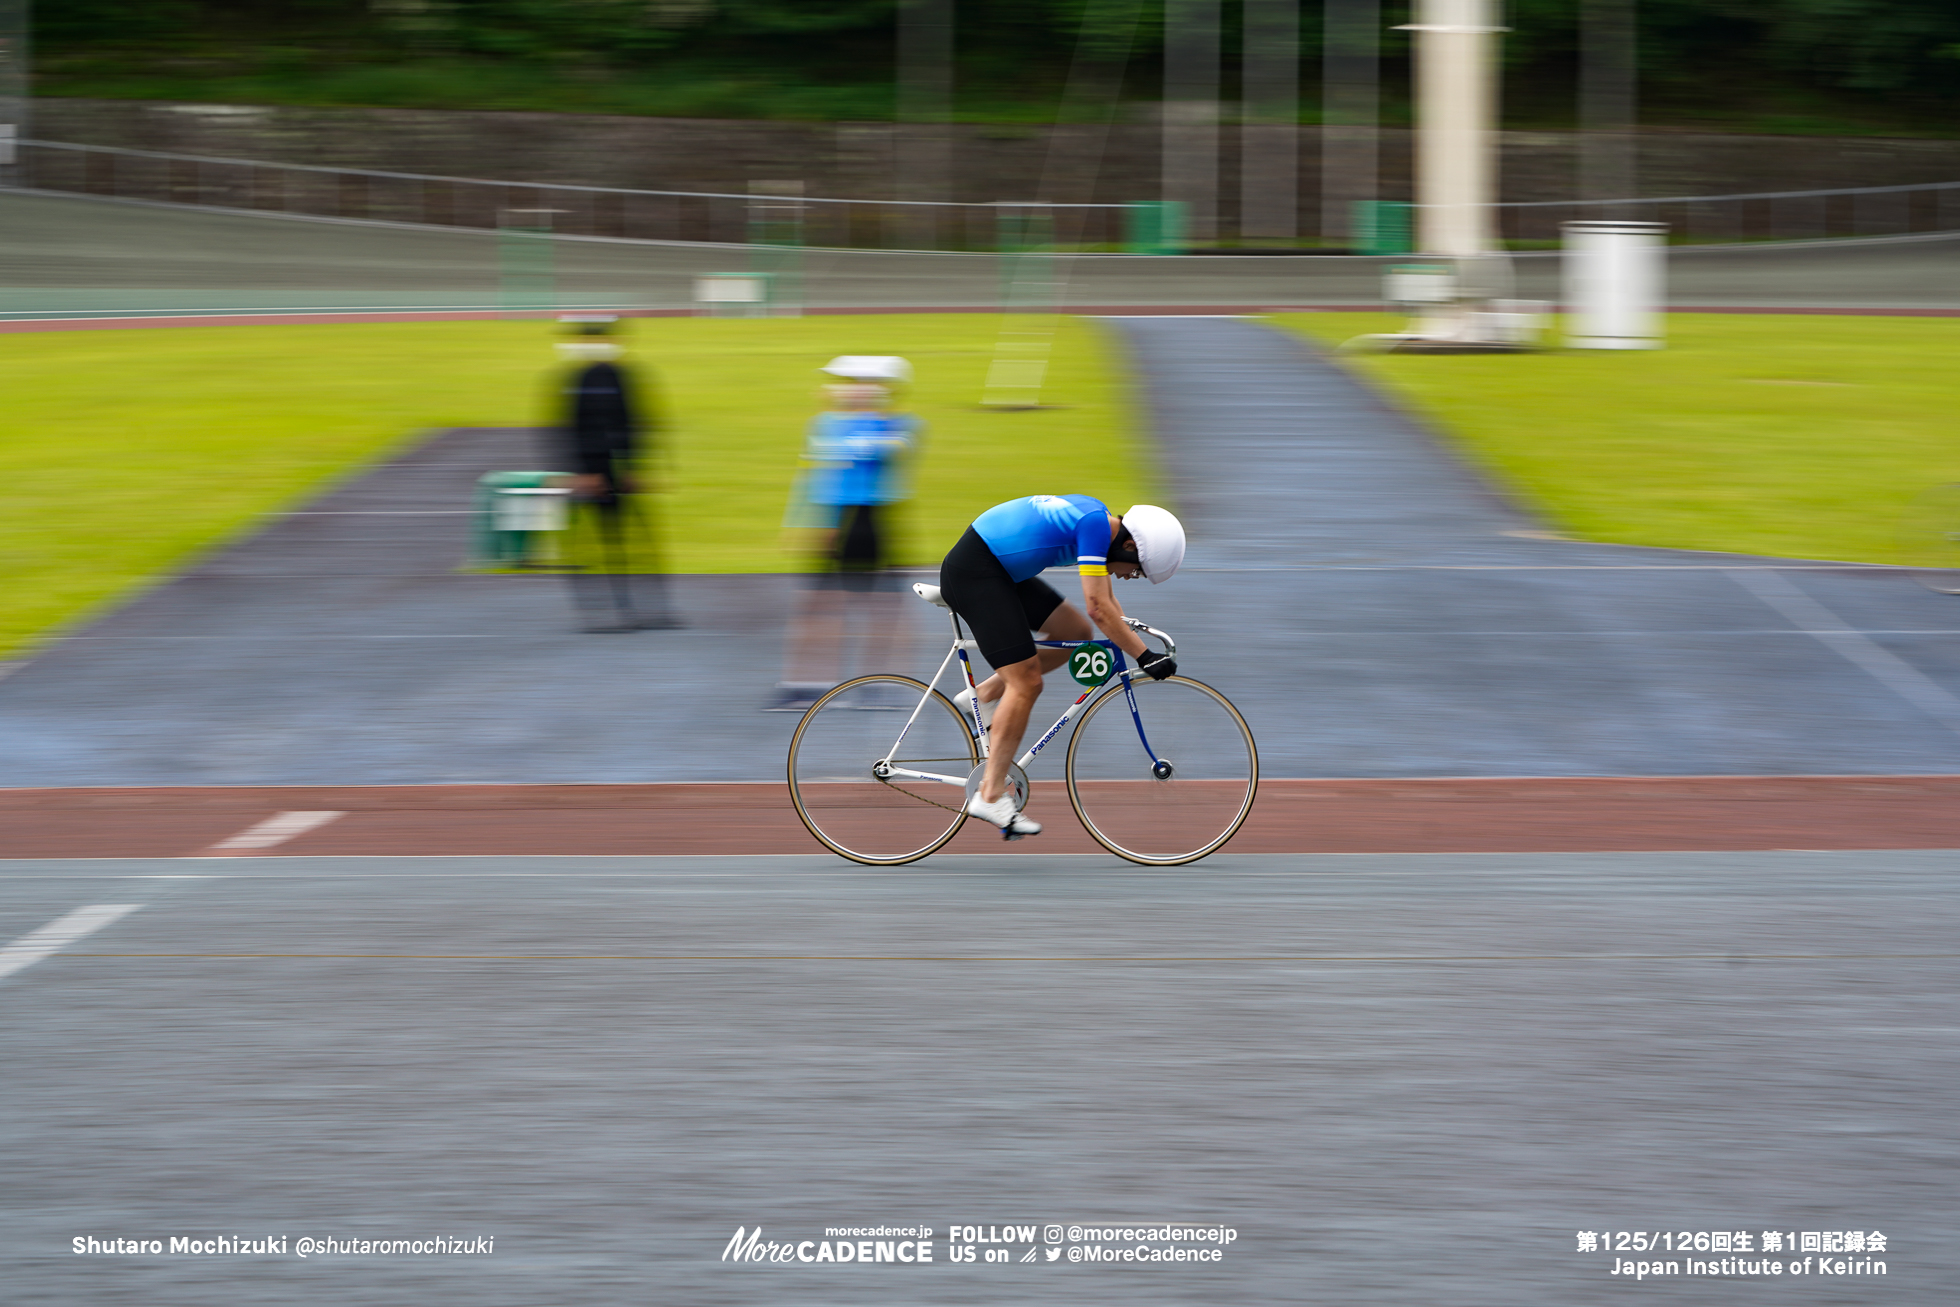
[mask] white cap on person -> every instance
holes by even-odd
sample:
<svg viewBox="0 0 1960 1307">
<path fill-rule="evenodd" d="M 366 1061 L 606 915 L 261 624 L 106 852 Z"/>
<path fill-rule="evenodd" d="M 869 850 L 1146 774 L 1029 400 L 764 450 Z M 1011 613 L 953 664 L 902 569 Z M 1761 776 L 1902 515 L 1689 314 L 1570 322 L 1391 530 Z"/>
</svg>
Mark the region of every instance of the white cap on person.
<svg viewBox="0 0 1960 1307">
<path fill-rule="evenodd" d="M 1122 521 L 1134 540 L 1141 570 L 1153 584 L 1160 584 L 1176 573 L 1185 553 L 1186 537 L 1180 521 L 1164 508 L 1140 503 L 1122 515 Z"/>
<path fill-rule="evenodd" d="M 837 376 L 855 380 L 872 380 L 908 382 L 912 379 L 912 370 L 908 360 L 897 356 L 839 356 L 824 366 L 821 371 Z"/>
</svg>

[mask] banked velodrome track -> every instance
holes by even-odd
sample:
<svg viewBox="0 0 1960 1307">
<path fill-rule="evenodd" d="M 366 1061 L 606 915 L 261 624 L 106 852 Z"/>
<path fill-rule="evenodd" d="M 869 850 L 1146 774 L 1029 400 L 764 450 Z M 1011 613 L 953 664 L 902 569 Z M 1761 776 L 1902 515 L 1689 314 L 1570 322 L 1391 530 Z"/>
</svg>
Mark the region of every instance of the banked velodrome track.
<svg viewBox="0 0 1960 1307">
<path fill-rule="evenodd" d="M 1083 851 L 1052 801 L 1049 834 L 1007 850 L 970 832 L 959 854 L 885 872 L 800 853 L 766 782 L 791 723 L 752 708 L 773 671 L 775 579 L 683 581 L 690 630 L 603 641 L 566 634 L 563 594 L 529 578 L 457 577 L 447 522 L 365 515 L 463 483 L 512 433 L 452 432 L 216 556 L 0 682 L 0 941 L 1 1058 L 9 1068 L 0 1275 L 19 1302 L 930 1303 L 1432 1302 L 1566 1305 L 1616 1290 L 1621 1263 L 1660 1261 L 1641 1290 L 1681 1304 L 1766 1292 L 1787 1303 L 1945 1302 L 1955 1273 L 1954 1081 L 1960 696 L 1951 605 L 1886 570 L 1546 541 L 1409 420 L 1291 341 L 1254 323 L 1155 316 L 1117 321 L 1195 540 L 1190 576 L 1136 600 L 1251 717 L 1270 768 L 1262 829 L 1198 867 L 1147 873 Z M 1695 1270 L 1688 1254 L 1578 1252 L 1577 1232 L 1769 1232 L 1883 1233 L 1843 1274 L 1778 1252 L 1776 1274 Z M 1940 309 L 1936 240 L 1816 254 L 1847 279 L 1837 299 L 1791 287 L 1785 306 Z M 813 1247 L 835 1229 L 931 1228 L 932 1263 L 732 1265 L 722 1253 L 738 1228 Z M 1252 273 L 1190 262 L 1108 306 L 1258 305 Z M 1171 1246 L 1095 1229 L 1231 1229 L 1221 1261 L 1101 1263 L 1089 1249 Z M 75 1255 L 74 1239 L 285 1238 L 265 1254 Z M 495 1238 L 490 1255 L 295 1254 L 300 1238 L 419 1240 Z M 260 849 L 216 846 L 280 811 L 348 813 Z M 178 271 L 153 308 L 206 308 L 185 257 L 133 258 Z M 415 269 L 418 233 L 332 228 L 352 242 L 401 240 L 397 267 Z M 1904 272 L 1860 302 L 1901 249 L 1922 262 L 1913 303 Z M 603 715 L 569 704 L 564 684 L 607 686 Z M 719 779 L 693 801 L 644 780 Z M 953 305 L 954 276 L 911 303 Z M 1026 1224 L 1033 1241 L 979 1242 Z"/>
</svg>

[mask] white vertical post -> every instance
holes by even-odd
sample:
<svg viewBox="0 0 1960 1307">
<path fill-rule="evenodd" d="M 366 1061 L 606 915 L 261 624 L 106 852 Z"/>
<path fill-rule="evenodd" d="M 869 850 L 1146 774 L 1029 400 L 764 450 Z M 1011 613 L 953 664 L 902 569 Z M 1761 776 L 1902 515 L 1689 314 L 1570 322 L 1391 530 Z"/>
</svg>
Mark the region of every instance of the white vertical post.
<svg viewBox="0 0 1960 1307">
<path fill-rule="evenodd" d="M 1504 29 L 1494 25 L 1495 0 L 1419 0 L 1418 21 L 1406 26 L 1417 33 L 1416 57 L 1418 86 L 1417 157 L 1418 247 L 1433 257 L 1473 258 L 1496 248 L 1490 223 L 1495 194 L 1495 140 L 1496 74 L 1493 36 Z"/>
<path fill-rule="evenodd" d="M 1662 347 L 1664 331 L 1661 309 L 1664 290 L 1664 223 L 1600 221 L 1567 223 L 1564 227 L 1564 298 L 1568 318 L 1567 343 L 1572 349 L 1645 349 Z"/>
</svg>

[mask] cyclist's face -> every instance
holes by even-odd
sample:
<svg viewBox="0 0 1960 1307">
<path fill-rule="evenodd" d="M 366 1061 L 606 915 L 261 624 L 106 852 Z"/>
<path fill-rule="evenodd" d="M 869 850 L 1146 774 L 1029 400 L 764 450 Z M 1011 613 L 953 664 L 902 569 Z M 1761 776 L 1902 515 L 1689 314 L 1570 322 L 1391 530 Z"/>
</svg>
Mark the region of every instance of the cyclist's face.
<svg viewBox="0 0 1960 1307">
<path fill-rule="evenodd" d="M 1115 579 L 1128 580 L 1141 578 L 1143 574 L 1139 564 L 1124 562 L 1109 562 L 1108 567 L 1110 575 Z"/>
</svg>

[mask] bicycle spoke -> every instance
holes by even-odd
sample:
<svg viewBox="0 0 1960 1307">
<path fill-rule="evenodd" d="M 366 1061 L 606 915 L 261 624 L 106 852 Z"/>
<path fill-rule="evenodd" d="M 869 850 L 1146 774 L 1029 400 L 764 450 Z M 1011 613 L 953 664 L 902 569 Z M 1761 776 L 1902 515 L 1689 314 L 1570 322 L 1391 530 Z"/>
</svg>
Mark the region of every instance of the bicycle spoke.
<svg viewBox="0 0 1960 1307">
<path fill-rule="evenodd" d="M 818 701 L 799 724 L 790 748 L 789 776 L 792 798 L 804 823 L 821 842 L 842 855 L 866 863 L 895 864 L 921 857 L 946 843 L 964 821 L 962 791 L 943 781 L 903 776 L 880 777 L 874 768 L 892 752 L 906 718 L 895 711 L 864 711 L 867 707 L 889 709 L 902 704 L 908 709 L 926 694 L 926 701 L 905 735 L 902 755 L 890 758 L 893 766 L 922 772 L 939 771 L 964 777 L 978 763 L 977 750 L 956 708 L 942 695 L 909 678 L 881 674 L 844 683 Z"/>
<path fill-rule="evenodd" d="M 1216 850 L 1239 828 L 1251 806 L 1257 787 L 1257 752 L 1248 727 L 1224 697 L 1204 684 L 1180 676 L 1161 682 L 1140 679 L 1135 682 L 1136 715 L 1120 686 L 1091 703 L 1070 740 L 1066 769 L 1071 801 L 1089 834 L 1113 852 L 1140 863 L 1166 865 L 1190 861 Z"/>
</svg>

